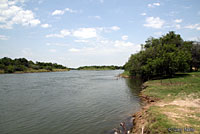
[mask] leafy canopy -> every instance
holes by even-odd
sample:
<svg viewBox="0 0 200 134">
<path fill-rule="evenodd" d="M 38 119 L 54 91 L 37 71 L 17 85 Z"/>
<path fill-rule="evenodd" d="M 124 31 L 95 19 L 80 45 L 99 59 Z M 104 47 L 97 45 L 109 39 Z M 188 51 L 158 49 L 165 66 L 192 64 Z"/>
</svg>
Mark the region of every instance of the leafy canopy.
<svg viewBox="0 0 200 134">
<path fill-rule="evenodd" d="M 200 49 L 199 45 L 194 46 L 194 42 L 183 41 L 183 40 L 179 34 L 176 34 L 172 31 L 157 39 L 155 38 L 148 38 L 146 42 L 142 45 L 142 49 L 140 52 L 131 55 L 127 63 L 124 65 L 125 71 L 127 71 L 133 76 L 140 76 L 145 80 L 146 80 L 157 77 L 168 76 L 172 77 L 176 72 L 182 72 L 191 71 L 191 68 L 194 67 L 198 69 L 200 65 L 200 57 Z M 195 48 L 198 46 L 198 50 Z"/>
</svg>

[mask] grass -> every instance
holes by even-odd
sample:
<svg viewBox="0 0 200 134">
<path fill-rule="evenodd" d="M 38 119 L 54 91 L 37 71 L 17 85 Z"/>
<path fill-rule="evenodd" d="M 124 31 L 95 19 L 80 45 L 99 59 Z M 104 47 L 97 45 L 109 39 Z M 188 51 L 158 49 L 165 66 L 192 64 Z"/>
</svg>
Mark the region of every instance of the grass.
<svg viewBox="0 0 200 134">
<path fill-rule="evenodd" d="M 129 71 L 125 71 L 118 76 L 126 78 L 130 77 L 130 75 Z"/>
<path fill-rule="evenodd" d="M 169 118 L 168 117 L 160 111 L 160 108 L 156 106 L 152 106 L 148 111 L 149 115 L 148 116 L 148 124 L 146 128 L 148 128 L 149 133 L 152 134 L 160 133 L 165 134 L 165 133 L 167 134 L 168 132 L 168 128 L 172 128 L 177 127 L 175 128 L 180 128 L 180 126 L 179 126 L 172 121 L 167 119 Z"/>
<path fill-rule="evenodd" d="M 143 94 L 149 96 L 157 98 L 164 100 L 174 99 L 178 97 L 185 97 L 190 94 L 196 94 L 195 98 L 196 97 L 199 98 L 200 96 L 200 72 L 197 72 L 193 73 L 189 73 L 188 75 L 181 77 L 176 77 L 168 79 L 156 80 L 152 80 L 145 83 L 146 87 L 147 86 L 149 87 L 147 89 L 142 91 Z"/>
<path fill-rule="evenodd" d="M 170 78 L 155 80 L 150 80 L 143 84 L 147 86 L 147 88 L 141 92 L 143 95 L 148 96 L 159 99 L 160 100 L 148 108 L 144 116 L 146 121 L 145 130 L 146 133 L 154 134 L 161 133 L 166 134 L 164 133 L 169 133 L 168 129 L 169 128 L 180 128 L 181 131 L 182 129 L 182 133 L 192 133 L 199 134 L 200 130 L 200 76 L 200 72 L 191 72 L 193 73 L 183 74 L 177 74 L 174 78 Z M 194 129 L 194 132 L 185 132 L 184 129 L 185 127 Z M 181 132 L 176 132 L 174 131 L 179 129 L 174 129 L 174 130 L 170 132 L 171 133 L 176 134 Z"/>
</svg>

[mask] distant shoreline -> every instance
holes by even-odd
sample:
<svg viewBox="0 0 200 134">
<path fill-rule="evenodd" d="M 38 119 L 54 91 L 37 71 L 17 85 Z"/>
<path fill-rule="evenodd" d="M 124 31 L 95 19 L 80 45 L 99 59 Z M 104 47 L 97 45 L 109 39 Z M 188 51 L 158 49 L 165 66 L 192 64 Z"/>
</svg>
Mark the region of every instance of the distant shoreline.
<svg viewBox="0 0 200 134">
<path fill-rule="evenodd" d="M 22 71 L 18 71 L 11 73 L 4 73 L 4 71 L 2 70 L 0 70 L 0 74 L 17 74 L 32 73 L 37 73 L 52 72 L 62 72 L 74 70 L 79 71 L 104 71 L 119 70 L 123 70 L 121 69 L 79 69 L 81 70 L 75 69 L 53 69 L 52 71 L 44 69 L 35 70 L 31 69 L 32 70 Z M 124 76 L 117 75 L 120 77 L 124 77 L 127 78 Z"/>
<path fill-rule="evenodd" d="M 53 69 L 52 71 L 44 69 L 35 70 L 31 69 L 32 70 L 22 71 L 18 71 L 11 73 L 4 73 L 4 71 L 2 70 L 0 70 L 0 74 L 18 74 L 31 73 L 37 73 L 50 72 L 61 72 L 70 71 L 70 69 Z"/>
<path fill-rule="evenodd" d="M 78 69 L 80 70 L 76 69 L 78 71 L 103 71 L 116 70 L 123 70 L 121 69 Z"/>
</svg>

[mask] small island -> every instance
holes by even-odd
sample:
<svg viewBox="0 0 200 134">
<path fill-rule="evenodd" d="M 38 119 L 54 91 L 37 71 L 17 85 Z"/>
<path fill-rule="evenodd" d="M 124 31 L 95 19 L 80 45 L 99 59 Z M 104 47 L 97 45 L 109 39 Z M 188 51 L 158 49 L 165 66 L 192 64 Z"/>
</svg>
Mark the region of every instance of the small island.
<svg viewBox="0 0 200 134">
<path fill-rule="evenodd" d="M 69 71 L 70 69 L 62 65 L 60 65 L 56 63 L 52 63 L 48 62 L 49 63 L 42 62 L 38 62 L 34 63 L 34 62 L 30 60 L 29 62 L 27 59 L 23 58 L 19 58 L 13 59 L 7 57 L 3 57 L 5 58 L 0 59 L 0 74 L 7 73 L 27 73 L 44 72 L 50 72 L 65 71 Z"/>
</svg>

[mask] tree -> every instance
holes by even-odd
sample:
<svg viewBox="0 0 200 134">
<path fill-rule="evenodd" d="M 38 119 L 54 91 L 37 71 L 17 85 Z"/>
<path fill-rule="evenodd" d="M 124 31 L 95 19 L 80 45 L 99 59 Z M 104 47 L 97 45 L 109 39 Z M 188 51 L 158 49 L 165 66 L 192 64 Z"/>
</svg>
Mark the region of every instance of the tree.
<svg viewBox="0 0 200 134">
<path fill-rule="evenodd" d="M 14 66 L 10 65 L 6 67 L 4 71 L 6 73 L 14 73 L 15 71 Z"/>
<path fill-rule="evenodd" d="M 141 45 L 145 47 L 140 52 L 135 54 L 130 57 L 128 61 L 124 66 L 126 71 L 129 71 L 130 74 L 135 76 L 139 75 L 142 79 L 146 80 L 160 76 L 168 76 L 172 77 L 176 72 L 182 72 L 189 71 L 191 60 L 191 52 L 190 48 L 192 48 L 186 43 L 184 43 L 183 39 L 177 33 L 177 36 L 174 32 L 170 32 L 167 34 L 157 39 L 153 38 L 152 37 L 147 39 L 145 43 L 147 44 Z"/>
<path fill-rule="evenodd" d="M 23 65 L 17 65 L 14 67 L 15 71 L 24 71 L 28 69 Z"/>
<path fill-rule="evenodd" d="M 5 73 L 12 73 L 16 71 L 25 71 L 29 68 L 30 69 L 34 69 L 36 70 L 41 69 L 45 69 L 49 71 L 53 71 L 52 70 L 57 68 L 60 69 L 66 69 L 66 67 L 55 63 L 54 64 L 49 62 L 50 63 L 40 62 L 36 62 L 36 64 L 32 61 L 28 61 L 28 60 L 24 58 L 20 58 L 12 60 L 12 59 L 5 57 L 1 59 L 0 60 L 0 70 L 4 70 Z"/>
<path fill-rule="evenodd" d="M 192 45 L 191 51 L 192 57 L 191 66 L 190 67 L 192 72 L 192 67 L 195 71 L 199 71 L 198 70 L 200 67 L 200 43 L 198 42 L 193 42 Z"/>
</svg>

